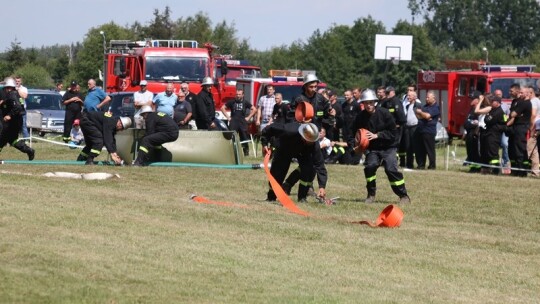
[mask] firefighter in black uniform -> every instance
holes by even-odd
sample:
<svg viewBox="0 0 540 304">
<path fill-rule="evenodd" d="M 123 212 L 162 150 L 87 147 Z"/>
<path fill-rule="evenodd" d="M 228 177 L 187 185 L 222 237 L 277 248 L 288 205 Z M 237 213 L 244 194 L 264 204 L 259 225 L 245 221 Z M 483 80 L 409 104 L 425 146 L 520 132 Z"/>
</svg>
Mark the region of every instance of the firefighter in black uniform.
<svg viewBox="0 0 540 304">
<path fill-rule="evenodd" d="M 313 107 L 315 116 L 312 122 L 320 129 L 321 127 L 326 126 L 328 131 L 328 126 L 333 126 L 335 119 L 335 115 L 336 113 L 331 104 L 323 95 L 317 93 L 317 89 L 319 82 L 318 78 L 314 74 L 309 74 L 305 76 L 302 93 L 296 97 L 291 107 L 290 115 L 294 116 L 295 109 L 297 104 L 302 101 L 310 103 Z"/>
<path fill-rule="evenodd" d="M 490 172 L 493 174 L 499 174 L 500 170 L 499 151 L 502 134 L 506 129 L 507 118 L 504 112 L 500 106 L 501 102 L 501 98 L 496 96 L 485 96 L 484 98 L 492 105 L 481 108 L 481 102 L 478 103 L 475 108 L 475 113 L 479 115 L 485 114 L 484 123 L 485 121 L 485 128 L 480 128 L 480 149 L 481 163 L 489 165 L 482 169 L 482 172 Z"/>
<path fill-rule="evenodd" d="M 396 124 L 398 139 L 397 137 L 398 144 L 401 140 L 403 130 L 402 126 L 406 124 L 407 120 L 404 109 L 403 104 L 396 95 L 394 87 L 388 86 L 385 90 L 387 98 L 386 98 L 381 102 L 380 106 L 387 109 L 392 115 Z"/>
<path fill-rule="evenodd" d="M 268 143 L 272 137 L 275 137 L 279 143 L 274 153 L 270 171 L 272 175 L 281 186 L 289 169 L 292 158 L 296 158 L 299 164 L 301 176 L 298 192 L 298 201 L 302 202 L 306 200 L 309 189 L 316 174 L 317 174 L 319 189 L 318 196 L 324 198 L 326 194 L 327 173 L 320 147 L 318 140 L 317 142 L 319 132 L 315 124 L 311 123 L 305 123 L 292 122 L 288 123 L 272 123 L 262 130 L 261 140 L 264 150 L 269 153 Z M 267 201 L 276 201 L 276 196 L 271 187 L 267 195 Z"/>
<path fill-rule="evenodd" d="M 22 127 L 23 121 L 22 115 L 26 112 L 20 101 L 19 95 L 16 89 L 16 84 L 14 78 L 7 78 L 5 82 L 3 90 L 4 92 L 3 99 L 0 103 L 2 118 L 2 128 L 0 128 L 0 151 L 8 143 L 13 147 L 22 152 L 27 154 L 30 161 L 34 159 L 35 155 L 35 150 L 26 145 L 24 140 L 18 140 L 19 133 Z"/>
<path fill-rule="evenodd" d="M 117 131 L 129 128 L 132 123 L 131 119 L 128 117 L 113 117 L 110 112 L 86 112 L 82 114 L 81 127 L 85 140 L 85 146 L 78 157 L 76 161 L 86 161 L 86 165 L 93 165 L 94 158 L 98 156 L 101 152 L 104 145 L 105 146 L 115 164 L 119 165 L 122 163 L 122 159 L 117 155 L 115 136 Z"/>
<path fill-rule="evenodd" d="M 78 85 L 76 81 L 72 81 L 69 90 L 64 94 L 62 99 L 62 103 L 65 107 L 65 113 L 63 135 L 63 139 L 66 143 L 70 141 L 70 133 L 73 123 L 77 119 L 81 119 L 82 108 L 84 100 L 81 94 L 78 89 Z"/>
<path fill-rule="evenodd" d="M 511 131 L 509 135 L 509 156 L 512 168 L 511 175 L 525 177 L 527 176 L 527 168 L 529 163 L 527 149 L 527 135 L 530 125 L 530 120 L 532 113 L 532 105 L 529 99 L 527 88 L 520 89 L 520 84 L 512 84 L 510 90 L 510 94 L 514 98 L 511 104 L 510 111 L 510 118 L 507 123 L 507 125 Z"/>
<path fill-rule="evenodd" d="M 161 149 L 161 145 L 168 142 L 172 142 L 178 139 L 179 135 L 179 127 L 171 117 L 164 113 L 158 112 L 153 112 L 152 107 L 150 106 L 142 106 L 140 115 L 144 117 L 146 129 L 145 134 L 140 143 L 137 157 L 133 165 L 136 166 L 143 166 L 149 159 L 149 155 L 153 149 Z"/>
<path fill-rule="evenodd" d="M 196 115 L 195 122 L 196 120 L 197 129 L 204 130 L 208 130 L 215 129 L 218 127 L 214 121 L 215 117 L 215 106 L 211 90 L 213 83 L 212 77 L 205 77 L 201 84 L 202 88 L 197 96 L 196 101 L 197 104 L 196 109 Z"/>
<path fill-rule="evenodd" d="M 473 96 L 474 98 L 471 102 L 471 108 L 464 124 L 464 128 L 466 132 L 465 136 L 465 140 L 467 156 L 467 161 L 470 162 L 469 167 L 469 173 L 476 173 L 480 172 L 481 167 L 479 164 L 481 160 L 480 158 L 479 135 L 479 115 L 475 113 L 477 104 L 480 104 L 480 97 L 481 95 L 479 91 L 475 91 Z"/>
<path fill-rule="evenodd" d="M 386 108 L 376 108 L 377 96 L 373 90 L 367 89 L 362 94 L 361 101 L 364 105 L 364 109 L 356 118 L 353 124 L 348 141 L 348 145 L 352 146 L 356 146 L 355 139 L 355 135 L 360 128 L 367 129 L 367 134 L 369 141 L 369 148 L 365 152 L 366 156 L 364 172 L 367 184 L 366 186 L 368 194 L 365 203 L 371 203 L 375 202 L 376 188 L 376 172 L 379 166 L 383 163 L 385 168 L 385 172 L 389 180 L 392 189 L 395 194 L 399 196 L 399 203 L 409 203 L 410 199 L 407 193 L 404 180 L 403 175 L 398 169 L 396 154 L 398 145 L 396 124 L 392 115 Z"/>
</svg>

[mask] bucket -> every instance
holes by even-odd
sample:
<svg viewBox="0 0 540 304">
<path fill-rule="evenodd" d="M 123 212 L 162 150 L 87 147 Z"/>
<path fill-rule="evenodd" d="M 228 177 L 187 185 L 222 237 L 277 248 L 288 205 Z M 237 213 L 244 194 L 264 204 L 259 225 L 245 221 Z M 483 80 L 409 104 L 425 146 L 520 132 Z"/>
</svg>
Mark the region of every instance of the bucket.
<svg viewBox="0 0 540 304">
<path fill-rule="evenodd" d="M 399 227 L 402 221 L 404 215 L 402 210 L 398 207 L 394 205 L 389 205 L 385 207 L 377 219 L 375 223 L 369 221 L 365 221 L 351 222 L 354 224 L 363 224 L 368 225 L 371 227 Z"/>
</svg>

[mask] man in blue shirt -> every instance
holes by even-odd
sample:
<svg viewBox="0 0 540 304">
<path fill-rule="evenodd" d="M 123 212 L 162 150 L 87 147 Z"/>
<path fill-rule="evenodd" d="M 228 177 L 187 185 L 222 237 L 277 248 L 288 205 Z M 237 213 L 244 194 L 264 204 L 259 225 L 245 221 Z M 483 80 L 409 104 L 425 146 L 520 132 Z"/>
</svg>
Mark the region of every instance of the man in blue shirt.
<svg viewBox="0 0 540 304">
<path fill-rule="evenodd" d="M 426 155 L 429 160 L 428 169 L 436 169 L 435 139 L 437 133 L 436 128 L 437 123 L 440 116 L 440 109 L 436 101 L 435 95 L 433 91 L 428 91 L 426 97 L 426 104 L 420 109 L 416 109 L 416 115 L 418 119 L 416 134 L 416 146 L 417 150 L 415 155 L 418 166 L 418 169 L 425 169 Z"/>
<path fill-rule="evenodd" d="M 159 93 L 154 97 L 153 102 L 156 106 L 156 112 L 161 112 L 166 114 L 172 118 L 173 117 L 174 109 L 177 99 L 177 95 L 173 93 L 174 89 L 174 85 L 172 83 L 168 83 L 165 92 Z"/>
<path fill-rule="evenodd" d="M 111 99 L 103 90 L 97 87 L 94 79 L 88 79 L 88 87 L 89 89 L 86 97 L 84 101 L 84 112 L 89 112 L 102 111 L 104 106 L 108 103 Z"/>
</svg>

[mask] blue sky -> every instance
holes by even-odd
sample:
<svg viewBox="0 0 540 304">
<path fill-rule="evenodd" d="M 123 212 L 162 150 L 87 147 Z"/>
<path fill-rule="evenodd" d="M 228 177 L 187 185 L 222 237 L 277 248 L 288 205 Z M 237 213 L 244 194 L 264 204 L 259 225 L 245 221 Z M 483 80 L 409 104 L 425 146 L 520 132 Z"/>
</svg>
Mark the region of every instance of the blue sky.
<svg viewBox="0 0 540 304">
<path fill-rule="evenodd" d="M 12 3 L 17 7 L 2 16 L 5 31 L 0 42 L 0 52 L 5 52 L 16 38 L 23 47 L 40 47 L 44 45 L 67 44 L 83 40 L 89 29 L 111 21 L 121 25 L 132 24 L 135 20 L 145 24 L 152 20 L 154 8 L 162 11 L 167 5 L 172 9 L 172 20 L 195 15 L 199 11 L 206 12 L 214 24 L 224 20 L 230 23 L 234 22 L 238 38 L 247 38 L 252 47 L 263 51 L 274 46 L 287 45 L 296 40 L 306 40 L 317 28 L 324 32 L 333 24 L 344 25 L 352 25 L 355 20 L 370 15 L 376 20 L 382 22 L 389 31 L 399 19 L 411 21 L 410 12 L 407 7 L 408 0 L 330 0 L 278 0 L 270 1 L 248 0 L 231 0 L 227 1 L 211 0 L 182 1 L 148 0 L 116 1 L 104 0 L 85 1 L 81 0 L 20 0 Z"/>
</svg>

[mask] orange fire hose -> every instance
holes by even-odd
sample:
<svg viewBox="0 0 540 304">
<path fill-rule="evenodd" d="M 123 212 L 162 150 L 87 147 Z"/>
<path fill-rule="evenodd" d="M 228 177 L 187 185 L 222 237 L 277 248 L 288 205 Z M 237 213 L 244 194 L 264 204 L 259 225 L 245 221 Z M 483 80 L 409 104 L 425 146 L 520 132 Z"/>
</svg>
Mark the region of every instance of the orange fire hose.
<svg viewBox="0 0 540 304">
<path fill-rule="evenodd" d="M 388 205 L 381 213 L 375 222 L 370 222 L 366 220 L 362 221 L 350 222 L 356 224 L 363 224 L 367 225 L 371 227 L 399 227 L 403 218 L 403 211 L 398 207 L 394 205 Z"/>
</svg>

